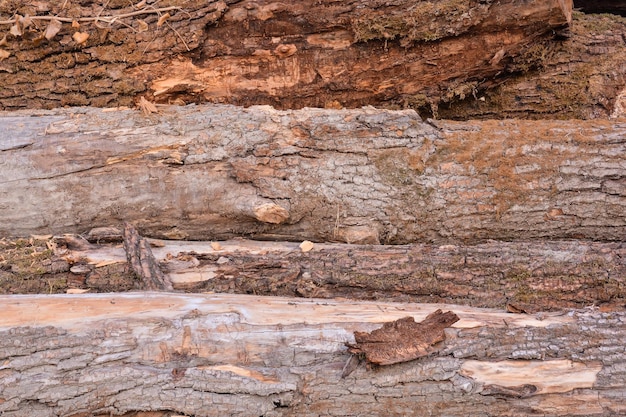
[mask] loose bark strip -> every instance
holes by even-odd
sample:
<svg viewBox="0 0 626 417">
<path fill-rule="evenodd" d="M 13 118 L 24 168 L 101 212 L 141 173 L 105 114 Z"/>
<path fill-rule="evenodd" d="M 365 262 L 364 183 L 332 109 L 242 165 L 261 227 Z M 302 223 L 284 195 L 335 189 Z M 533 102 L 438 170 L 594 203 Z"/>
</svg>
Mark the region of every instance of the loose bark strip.
<svg viewBox="0 0 626 417">
<path fill-rule="evenodd" d="M 0 296 L 3 312 L 0 316 L 0 410 L 4 417 L 44 417 L 170 410 L 175 413 L 202 417 L 231 415 L 302 416 L 385 416 L 409 413 L 417 407 L 425 414 L 454 416 L 481 415 L 502 416 L 534 414 L 603 416 L 624 414 L 623 392 L 626 388 L 623 341 L 626 337 L 626 314 L 622 312 L 575 311 L 565 314 L 526 315 L 457 306 L 303 299 L 215 294 L 192 295 L 153 293 L 131 293 L 70 296 Z M 350 355 L 344 343 L 354 343 L 353 332 L 369 332 L 386 322 L 409 316 L 419 322 L 438 308 L 454 311 L 461 320 L 445 330 L 446 338 L 440 351 L 418 360 L 368 370 L 361 364 L 349 377 L 341 378 L 343 367 Z"/>
<path fill-rule="evenodd" d="M 368 362 L 378 365 L 389 365 L 414 360 L 437 352 L 441 347 L 436 345 L 445 339 L 444 329 L 458 321 L 459 317 L 450 311 L 444 313 L 439 309 L 425 317 L 423 321 L 416 323 L 413 317 L 405 317 L 392 322 L 384 323 L 382 327 L 371 332 L 354 332 L 355 344 L 347 344 L 349 353 L 359 355 L 363 354 Z"/>
<path fill-rule="evenodd" d="M 138 234 L 135 228 L 131 224 L 126 223 L 124 229 L 124 248 L 126 252 L 128 262 L 137 276 L 140 278 L 143 283 L 144 289 L 153 291 L 158 290 L 173 291 L 172 282 L 162 272 L 152 253 L 149 242 Z"/>
<path fill-rule="evenodd" d="M 585 239 L 620 242 L 626 234 L 626 124 L 622 121 L 547 121 L 423 122 L 414 111 L 390 111 L 371 109 L 278 111 L 268 107 L 241 108 L 216 106 L 164 107 L 159 115 L 150 117 L 131 110 L 62 109 L 47 113 L 5 113 L 0 116 L 1 141 L 0 190 L 0 235 L 19 236 L 34 234 L 82 233 L 96 226 L 119 226 L 122 221 L 132 221 L 145 236 L 174 239 L 219 240 L 242 236 L 276 240 L 342 241 L 352 243 L 476 243 L 491 239 Z"/>
</svg>

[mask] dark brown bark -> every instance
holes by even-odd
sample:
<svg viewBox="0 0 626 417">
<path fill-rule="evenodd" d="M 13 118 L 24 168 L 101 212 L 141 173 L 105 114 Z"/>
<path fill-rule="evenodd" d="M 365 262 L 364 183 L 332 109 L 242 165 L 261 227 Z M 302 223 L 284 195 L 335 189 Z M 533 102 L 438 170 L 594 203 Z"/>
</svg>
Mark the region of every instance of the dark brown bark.
<svg viewBox="0 0 626 417">
<path fill-rule="evenodd" d="M 619 121 L 559 122 L 553 121 L 423 122 L 413 111 L 353 110 L 307 110 L 280 112 L 265 106 L 243 109 L 228 106 L 182 107 L 164 107 L 161 114 L 148 117 L 137 111 L 84 109 L 62 110 L 38 115 L 8 113 L 1 116 L 0 125 L 7 140 L 0 142 L 4 162 L 0 167 L 0 233 L 8 236 L 89 231 L 93 227 L 118 225 L 124 221 L 133 222 L 144 236 L 204 240 L 249 236 L 261 239 L 331 241 L 358 243 L 475 243 L 490 239 L 586 239 L 620 242 L 626 234 L 625 124 Z"/>
<path fill-rule="evenodd" d="M 170 410 L 174 413 L 198 416 L 395 416 L 420 413 L 436 416 L 512 416 L 606 416 L 623 414 L 626 376 L 623 370 L 626 315 L 622 312 L 574 311 L 564 314 L 524 315 L 450 305 L 461 320 L 445 330 L 446 338 L 438 352 L 418 360 L 370 369 L 361 364 L 346 378 L 341 378 L 342 370 L 350 356 L 344 344 L 353 342 L 353 332 L 372 331 L 384 322 L 410 316 L 419 321 L 438 308 L 432 305 L 220 295 L 180 295 L 157 293 L 66 296 L 40 296 L 0 297 L 3 313 L 0 318 L 0 410 L 4 417 L 63 417 L 96 414 L 118 415 L 136 410 L 149 411 Z"/>
<path fill-rule="evenodd" d="M 124 1 L 112 1 L 102 5 L 95 1 L 43 2 L 17 5 L 9 1 L 0 1 L 0 26 L 8 35 L 2 47 L 0 109 L 11 109 L 86 105 L 99 106 L 132 105 L 141 93 L 162 102 L 182 101 L 191 102 L 215 101 L 246 105 L 269 104 L 282 108 L 310 106 L 353 107 L 367 104 L 426 108 L 472 95 L 483 80 L 534 67 L 536 59 L 529 50 L 535 48 L 549 48 L 555 32 L 565 27 L 571 19 L 571 0 L 527 1 L 481 1 L 459 0 L 380 2 L 376 0 L 342 2 L 302 0 L 283 3 L 264 1 L 195 1 L 163 0 L 156 7 L 146 6 L 140 9 Z M 43 37 L 52 17 L 60 20 L 60 32 L 50 39 Z M 72 37 L 75 33 L 88 34 L 89 38 L 82 44 Z M 16 13 L 36 20 L 14 22 Z M 68 23 L 76 18 L 77 27 Z"/>
</svg>

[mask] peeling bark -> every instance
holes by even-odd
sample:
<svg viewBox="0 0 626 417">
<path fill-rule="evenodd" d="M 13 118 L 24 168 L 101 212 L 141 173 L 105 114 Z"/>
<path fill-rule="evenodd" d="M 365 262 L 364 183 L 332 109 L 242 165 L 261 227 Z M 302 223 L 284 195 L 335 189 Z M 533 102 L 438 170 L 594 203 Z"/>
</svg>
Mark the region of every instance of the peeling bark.
<svg viewBox="0 0 626 417">
<path fill-rule="evenodd" d="M 171 282 L 162 272 L 152 253 L 150 246 L 147 240 L 139 236 L 135 228 L 131 225 L 127 223 L 124 228 L 124 248 L 126 252 L 128 263 L 132 268 L 135 273 L 141 280 L 143 284 L 143 289 L 155 291 L 161 290 L 168 291 L 172 291 L 173 289 Z"/>
<path fill-rule="evenodd" d="M 489 239 L 588 239 L 619 242 L 626 234 L 626 160 L 626 124 L 619 121 L 560 122 L 554 121 L 423 122 L 413 111 L 387 111 L 374 109 L 277 111 L 266 106 L 243 109 L 228 106 L 164 107 L 158 116 L 146 117 L 139 112 L 126 110 L 69 109 L 45 113 L 6 113 L 0 118 L 2 163 L 0 167 L 0 234 L 13 235 L 84 232 L 94 227 L 133 222 L 144 236 L 177 239 L 226 239 L 238 236 L 283 240 L 342 241 L 352 243 L 405 243 L 410 242 L 475 243 Z M 275 207 L 279 216 L 262 217 Z"/>
<path fill-rule="evenodd" d="M 361 364 L 349 377 L 341 378 L 342 369 L 349 356 L 344 343 L 353 341 L 353 331 L 372 331 L 383 323 L 409 315 L 420 321 L 441 305 L 353 302 L 223 295 L 182 295 L 148 293 L 69 296 L 26 296 L 0 297 L 4 312 L 0 318 L 0 412 L 7 417 L 50 417 L 166 410 L 194 416 L 346 416 L 388 416 L 414 413 L 416 403 L 425 414 L 457 416 L 475 415 L 502 416 L 518 415 L 591 416 L 619 415 L 625 411 L 623 399 L 626 377 L 623 368 L 626 315 L 618 312 L 577 311 L 540 315 L 508 314 L 500 311 L 448 305 L 461 319 L 446 331 L 446 339 L 440 352 L 414 361 L 369 369 Z"/>
</svg>

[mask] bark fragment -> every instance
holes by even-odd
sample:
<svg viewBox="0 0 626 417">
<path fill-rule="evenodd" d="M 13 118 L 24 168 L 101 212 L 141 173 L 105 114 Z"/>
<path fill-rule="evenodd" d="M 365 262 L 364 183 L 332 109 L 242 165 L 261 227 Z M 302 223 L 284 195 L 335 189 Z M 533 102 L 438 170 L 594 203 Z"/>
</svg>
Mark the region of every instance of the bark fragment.
<svg viewBox="0 0 626 417">
<path fill-rule="evenodd" d="M 152 253 L 149 242 L 140 236 L 135 228 L 130 223 L 126 223 L 124 229 L 124 248 L 126 252 L 128 261 L 133 270 L 143 283 L 144 290 L 156 291 L 160 290 L 165 291 L 173 291 L 172 282 L 162 272 Z"/>
<path fill-rule="evenodd" d="M 459 317 L 450 311 L 444 313 L 439 309 L 426 317 L 422 322 L 416 323 L 413 317 L 405 317 L 392 322 L 384 323 L 382 328 L 369 332 L 355 332 L 354 336 L 356 343 L 352 344 L 347 344 L 349 352 L 356 355 L 364 355 L 368 362 L 378 365 L 389 365 L 413 360 L 437 352 L 443 346 L 435 346 L 445 339 L 444 329 L 458 321 Z"/>
</svg>

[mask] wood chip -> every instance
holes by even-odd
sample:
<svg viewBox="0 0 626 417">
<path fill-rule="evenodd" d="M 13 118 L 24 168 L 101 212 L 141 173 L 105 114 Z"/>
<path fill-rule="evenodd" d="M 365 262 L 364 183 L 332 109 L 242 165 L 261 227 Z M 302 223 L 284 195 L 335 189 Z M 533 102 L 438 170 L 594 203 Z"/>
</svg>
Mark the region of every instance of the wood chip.
<svg viewBox="0 0 626 417">
<path fill-rule="evenodd" d="M 85 32 L 75 32 L 72 37 L 76 43 L 80 44 L 84 44 L 88 39 L 89 38 L 89 34 Z"/>
<path fill-rule="evenodd" d="M 87 289 L 71 288 L 72 289 L 67 289 L 66 292 L 68 294 L 83 294 L 88 292 L 91 290 Z"/>
<path fill-rule="evenodd" d="M 305 240 L 299 246 L 302 252 L 307 252 L 311 251 L 314 247 L 314 243 L 310 241 L 306 240 Z"/>
</svg>

